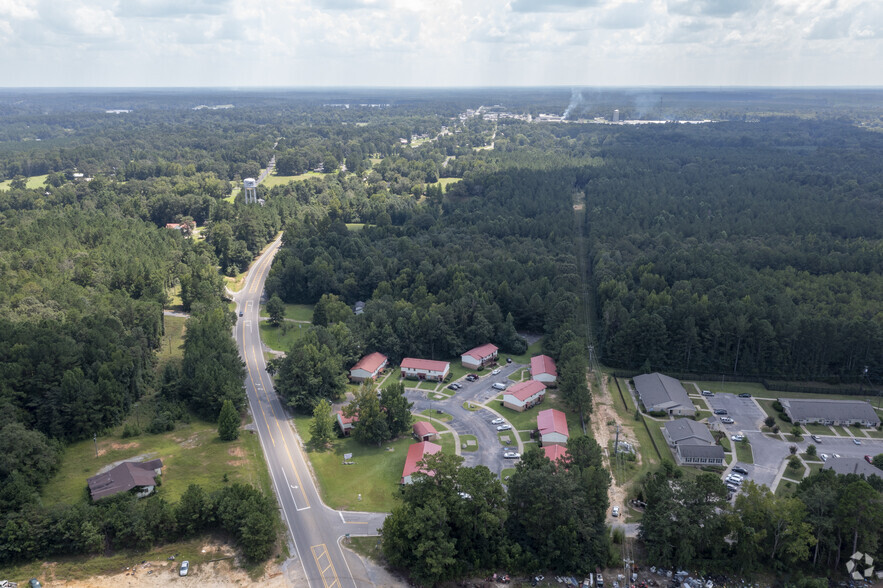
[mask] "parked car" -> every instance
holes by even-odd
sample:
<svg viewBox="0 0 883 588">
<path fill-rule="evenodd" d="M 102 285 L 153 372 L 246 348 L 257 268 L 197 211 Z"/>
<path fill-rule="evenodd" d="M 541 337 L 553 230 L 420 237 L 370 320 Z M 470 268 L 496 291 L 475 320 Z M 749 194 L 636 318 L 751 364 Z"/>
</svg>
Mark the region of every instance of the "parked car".
<svg viewBox="0 0 883 588">
<path fill-rule="evenodd" d="M 828 458 L 828 455 L 823 453 L 821 454 L 819 454 L 819 457 L 823 460 L 821 461 L 826 462 Z"/>
<path fill-rule="evenodd" d="M 42 587 L 41 583 L 35 578 L 33 578 L 29 580 L 29 588 L 42 588 Z"/>
<path fill-rule="evenodd" d="M 734 441 L 740 442 L 745 440 L 745 436 L 741 434 L 731 435 L 731 439 Z"/>
<path fill-rule="evenodd" d="M 865 455 L 864 458 L 868 463 L 873 463 L 872 457 L 869 455 Z"/>
<path fill-rule="evenodd" d="M 613 506 L 611 514 L 614 517 L 619 517 L 620 511 L 619 506 Z"/>
<path fill-rule="evenodd" d="M 492 384 L 493 389 L 501 390 L 501 391 L 506 389 L 506 384 L 499 382 Z"/>
<path fill-rule="evenodd" d="M 511 425 L 507 424 L 503 424 L 496 427 L 497 431 L 502 431 L 511 430 Z"/>
<path fill-rule="evenodd" d="M 179 571 L 179 576 L 184 577 L 182 576 L 187 576 L 189 572 L 189 562 L 188 560 L 184 560 L 181 564 Z"/>
<path fill-rule="evenodd" d="M 842 456 L 838 455 L 840 454 L 834 453 L 833 452 L 832 457 L 836 458 L 840 458 Z"/>
<path fill-rule="evenodd" d="M 812 433 L 811 438 L 815 443 L 820 444 L 821 442 L 821 438 L 817 435 Z"/>
<path fill-rule="evenodd" d="M 742 485 L 743 480 L 736 478 L 731 477 L 727 477 L 725 481 L 728 486 L 733 485 L 737 487 Z"/>
<path fill-rule="evenodd" d="M 862 444 L 860 440 L 857 438 L 853 438 L 853 443 L 856 445 L 860 445 Z"/>
<path fill-rule="evenodd" d="M 501 370 L 500 368 L 497 368 L 492 371 L 492 375 L 496 375 L 500 374 Z"/>
<path fill-rule="evenodd" d="M 466 375 L 465 379 L 471 382 L 473 382 L 478 379 L 478 376 L 474 374 L 470 374 Z"/>
<path fill-rule="evenodd" d="M 448 389 L 455 390 L 459 389 L 459 384 L 453 383 L 447 386 Z"/>
<path fill-rule="evenodd" d="M 739 488 L 737 485 L 731 483 L 727 483 L 727 488 L 729 492 L 734 493 L 738 492 Z"/>
<path fill-rule="evenodd" d="M 715 415 L 727 415 L 728 413 L 729 412 L 725 409 L 714 409 L 714 411 L 713 411 Z"/>
<path fill-rule="evenodd" d="M 516 452 L 505 452 L 502 456 L 506 459 L 518 459 L 520 458 L 520 454 Z"/>
<path fill-rule="evenodd" d="M 734 422 L 734 420 L 732 418 L 728 417 L 723 417 L 719 420 L 723 423 L 726 424 L 733 424 Z"/>
<path fill-rule="evenodd" d="M 743 398 L 751 398 L 752 395 L 749 393 L 740 393 L 738 396 L 738 397 Z"/>
<path fill-rule="evenodd" d="M 499 417 L 492 420 L 491 423 L 492 424 L 497 425 L 502 424 L 506 421 L 502 418 Z"/>
<path fill-rule="evenodd" d="M 708 390 L 702 390 L 701 393 L 704 396 L 709 397 L 713 397 L 715 394 L 712 392 Z"/>
<path fill-rule="evenodd" d="M 508 356 L 506 360 L 507 364 L 512 363 L 512 358 Z"/>
<path fill-rule="evenodd" d="M 746 475 L 748 474 L 748 470 L 740 466 L 736 466 L 732 468 L 732 471 L 737 473 L 739 474 Z"/>
</svg>

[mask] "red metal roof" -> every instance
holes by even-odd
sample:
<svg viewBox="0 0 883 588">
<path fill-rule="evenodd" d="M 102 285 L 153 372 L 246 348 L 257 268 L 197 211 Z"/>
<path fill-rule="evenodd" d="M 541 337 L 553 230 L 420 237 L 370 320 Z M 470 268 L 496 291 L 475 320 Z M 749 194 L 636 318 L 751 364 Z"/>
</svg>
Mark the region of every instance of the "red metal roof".
<svg viewBox="0 0 883 588">
<path fill-rule="evenodd" d="M 565 446 L 554 444 L 543 447 L 545 457 L 555 463 L 560 458 L 564 458 L 565 461 L 570 461 L 570 457 Z"/>
<path fill-rule="evenodd" d="M 418 421 L 413 424 L 413 429 L 415 433 L 418 437 L 422 438 L 427 435 L 437 435 L 437 431 L 431 424 L 424 421 Z"/>
<path fill-rule="evenodd" d="M 403 470 L 402 479 L 419 471 L 418 464 L 426 455 L 431 455 L 441 451 L 441 446 L 431 442 L 423 441 L 412 445 L 409 447 L 405 464 Z M 433 472 L 423 472 L 431 475 Z"/>
<path fill-rule="evenodd" d="M 531 358 L 531 375 L 535 376 L 539 374 L 548 374 L 557 377 L 557 369 L 554 360 L 550 357 L 546 355 L 539 355 Z"/>
<path fill-rule="evenodd" d="M 358 369 L 362 369 L 368 371 L 369 373 L 373 373 L 382 366 L 384 362 L 386 362 L 388 357 L 378 352 L 374 352 L 361 358 L 351 369 L 351 371 Z"/>
<path fill-rule="evenodd" d="M 533 380 L 528 380 L 514 385 L 507 390 L 504 396 L 511 395 L 523 402 L 538 393 L 546 389 L 546 385 L 541 382 Z"/>
<path fill-rule="evenodd" d="M 449 368 L 449 362 L 431 360 L 410 358 L 404 358 L 401 363 L 401 368 L 424 370 L 439 372 L 446 372 Z"/>
<path fill-rule="evenodd" d="M 337 411 L 338 418 L 342 424 L 350 424 L 358 421 L 358 415 L 354 415 L 350 417 L 345 416 L 342 411 Z"/>
<path fill-rule="evenodd" d="M 498 352 L 498 347 L 492 344 L 488 343 L 477 347 L 470 350 L 462 354 L 464 356 L 468 355 L 478 360 L 491 356 Z"/>
<path fill-rule="evenodd" d="M 555 409 L 546 409 L 538 413 L 537 418 L 538 429 L 541 435 L 553 433 L 557 433 L 569 436 L 565 413 Z"/>
</svg>

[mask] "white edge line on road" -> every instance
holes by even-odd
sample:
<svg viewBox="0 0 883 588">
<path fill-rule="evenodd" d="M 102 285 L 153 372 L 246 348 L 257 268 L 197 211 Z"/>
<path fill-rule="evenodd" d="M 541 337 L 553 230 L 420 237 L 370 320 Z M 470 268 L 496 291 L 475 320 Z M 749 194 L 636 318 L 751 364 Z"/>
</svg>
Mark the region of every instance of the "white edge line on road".
<svg viewBox="0 0 883 588">
<path fill-rule="evenodd" d="M 294 528 L 291 524 L 290 520 L 280 500 L 279 505 L 287 522 L 292 544 L 294 545 L 298 558 L 301 563 L 305 578 L 309 587 L 312 588 L 312 585 L 309 579 L 309 576 L 305 568 L 305 564 L 300 552 L 292 530 Z M 280 496 L 277 482 L 268 463 L 267 464 L 269 473 L 276 491 L 277 497 Z M 267 454 L 263 441 L 259 436 L 259 440 L 266 457 Z"/>
<path fill-rule="evenodd" d="M 298 512 L 305 510 L 312 508 L 309 506 L 303 507 L 301 508 L 297 506 L 297 501 L 291 489 L 292 487 L 285 471 L 283 466 L 280 466 L 280 470 L 281 470 L 285 479 L 288 490 L 293 501 Z"/>
<path fill-rule="evenodd" d="M 340 551 L 341 556 L 346 566 L 348 571 L 349 577 L 355 588 L 359 588 L 355 581 L 355 579 L 348 564 L 344 550 L 341 544 L 341 540 L 345 537 L 344 536 L 340 536 L 337 541 L 337 544 Z M 366 571 L 367 573 L 367 566 Z"/>
<path fill-rule="evenodd" d="M 342 522 L 342 523 L 346 523 L 346 521 L 344 519 L 342 511 L 337 511 L 339 515 Z"/>
</svg>

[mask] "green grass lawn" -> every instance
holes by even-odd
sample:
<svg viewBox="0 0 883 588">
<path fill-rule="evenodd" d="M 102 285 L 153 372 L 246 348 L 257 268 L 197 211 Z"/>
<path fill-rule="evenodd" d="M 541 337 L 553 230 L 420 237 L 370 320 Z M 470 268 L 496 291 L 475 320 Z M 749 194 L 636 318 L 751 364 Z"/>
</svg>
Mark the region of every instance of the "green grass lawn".
<svg viewBox="0 0 883 588">
<path fill-rule="evenodd" d="M 509 430 L 507 431 L 501 431 L 497 433 L 499 442 L 500 442 L 501 446 L 517 446 L 516 436 L 518 435 L 517 431 Z M 504 438 L 508 438 L 508 441 L 505 441 Z"/>
<path fill-rule="evenodd" d="M 621 388 L 617 389 L 617 382 L 612 378 L 608 378 L 608 387 L 613 403 L 613 405 L 620 417 L 624 420 L 630 420 L 634 418 L 635 406 L 628 390 L 628 385 L 625 379 L 619 379 L 618 383 Z M 619 394 L 621 389 L 622 395 Z"/>
<path fill-rule="evenodd" d="M 731 441 L 727 436 L 723 436 L 725 437 L 722 437 L 720 443 L 726 452 L 731 452 L 732 450 Z"/>
<path fill-rule="evenodd" d="M 772 416 L 776 419 L 776 423 L 782 431 L 789 431 L 793 428 L 794 424 L 783 419 L 784 413 L 780 413 L 775 410 L 772 405 L 774 401 L 773 399 L 758 399 L 757 402 L 768 416 Z"/>
<path fill-rule="evenodd" d="M 324 451 L 308 450 L 307 453 L 319 484 L 323 499 L 332 509 L 378 512 L 390 512 L 395 503 L 394 494 L 397 490 L 409 447 L 415 441 L 408 436 L 391 442 L 386 442 L 380 447 L 362 444 L 351 437 L 335 439 L 330 449 Z M 293 421 L 306 446 L 310 448 L 309 416 L 296 416 Z M 344 453 L 352 453 L 356 465 L 343 465 Z M 360 493 L 363 500 L 357 500 Z M 388 446 L 394 451 L 387 451 Z"/>
<path fill-rule="evenodd" d="M 346 223 L 346 226 L 348 230 L 353 231 L 357 231 L 361 230 L 365 227 L 365 223 Z"/>
<path fill-rule="evenodd" d="M 26 178 L 26 189 L 35 189 L 43 187 L 48 176 L 48 173 L 43 175 L 34 176 Z M 0 190 L 9 190 L 11 185 L 12 179 L 11 179 L 0 182 Z"/>
<path fill-rule="evenodd" d="M 867 429 L 863 429 L 859 427 L 853 426 L 848 426 L 847 429 L 855 436 L 860 438 L 864 438 L 865 436 L 865 430 Z"/>
<path fill-rule="evenodd" d="M 453 418 L 452 416 L 437 409 L 432 409 L 431 420 L 434 421 L 450 422 Z M 419 413 L 427 417 L 430 417 L 430 411 L 431 410 L 427 409 Z"/>
<path fill-rule="evenodd" d="M 456 455 L 456 443 L 452 434 L 448 433 L 448 434 L 439 435 L 439 439 L 435 441 L 437 444 L 441 445 L 443 453 L 450 455 Z"/>
<path fill-rule="evenodd" d="M 511 357 L 514 363 L 529 364 L 531 357 L 542 354 L 542 338 L 529 346 L 525 353 L 520 355 L 504 355 L 504 357 Z"/>
<path fill-rule="evenodd" d="M 809 454 L 804 452 L 799 454 L 802 459 L 807 462 L 817 462 L 821 463 L 821 459 L 818 455 L 814 456 L 809 455 Z"/>
<path fill-rule="evenodd" d="M 786 497 L 793 496 L 796 491 L 797 484 L 783 479 L 780 482 L 774 494 L 779 497 Z"/>
<path fill-rule="evenodd" d="M 810 469 L 810 476 L 820 471 L 822 468 L 824 464 L 822 463 L 809 463 L 808 465 Z"/>
<path fill-rule="evenodd" d="M 45 505 L 60 503 L 70 504 L 87 499 L 86 479 L 94 475 L 103 467 L 117 461 L 146 454 L 145 459 L 161 458 L 163 462 L 163 475 L 159 495 L 170 502 L 176 502 L 189 484 L 200 484 L 208 493 L 224 486 L 223 475 L 227 475 L 230 482 L 246 482 L 270 493 L 270 483 L 263 455 L 256 434 L 242 431 L 239 440 L 232 442 L 221 442 L 217 435 L 216 424 L 194 419 L 189 425 L 179 424 L 174 431 L 157 435 L 144 434 L 126 439 L 117 434 L 98 439 L 99 457 L 95 457 L 95 447 L 91 439 L 71 444 L 65 450 L 59 470 L 42 491 L 42 500 Z"/>
<path fill-rule="evenodd" d="M 803 441 L 803 437 L 801 436 L 796 436 L 789 433 L 790 434 L 785 434 L 785 438 L 787 442 L 794 443 L 798 443 Z"/>
<path fill-rule="evenodd" d="M 786 467 L 783 477 L 793 480 L 798 482 L 804 478 L 805 469 L 801 463 L 801 466 L 796 470 L 790 467 Z"/>
<path fill-rule="evenodd" d="M 278 327 L 273 327 L 266 321 L 261 321 L 259 326 L 262 342 L 272 349 L 280 351 L 288 352 L 291 348 L 295 341 L 303 337 L 309 329 L 309 325 L 305 325 L 286 323 Z"/>
<path fill-rule="evenodd" d="M 850 436 L 849 433 L 844 427 L 840 426 L 833 426 L 831 427 L 838 435 L 842 436 L 846 436 L 846 437 Z"/>
<path fill-rule="evenodd" d="M 547 408 L 546 403 L 542 403 L 530 409 L 520 412 L 501 405 L 500 403 L 494 402 L 489 404 L 498 412 L 517 430 L 532 430 L 536 429 L 536 421 L 538 412 Z"/>
<path fill-rule="evenodd" d="M 380 536 L 372 535 L 373 536 L 355 537 L 351 537 L 343 539 L 343 545 L 347 547 L 366 558 L 376 562 L 381 562 L 385 561 L 381 547 L 382 541 Z"/>
<path fill-rule="evenodd" d="M 831 435 L 833 434 L 831 430 L 828 426 L 814 423 L 812 424 L 807 424 L 802 426 L 807 430 L 809 434 L 826 435 Z"/>
<path fill-rule="evenodd" d="M 867 433 L 870 437 L 874 438 L 879 439 L 883 438 L 883 431 L 875 430 L 868 430 Z"/>
<path fill-rule="evenodd" d="M 523 443 L 532 442 L 531 437 L 531 432 L 529 431 L 520 431 L 518 434 Z"/>
<path fill-rule="evenodd" d="M 308 304 L 293 304 L 285 303 L 285 318 L 300 321 L 311 323 L 313 318 L 313 313 L 314 305 Z M 265 305 L 261 305 L 259 317 L 269 317 L 269 315 L 266 311 Z"/>
<path fill-rule="evenodd" d="M 162 338 L 160 350 L 157 351 L 157 373 L 161 374 L 164 366 L 167 362 L 174 360 L 179 360 L 183 358 L 183 347 L 185 328 L 187 319 L 181 317 L 167 316 L 163 316 L 165 334 Z"/>
<path fill-rule="evenodd" d="M 476 435 L 460 435 L 459 437 L 461 444 L 461 451 L 473 452 L 478 450 L 478 441 Z M 475 445 L 466 445 L 467 441 L 471 441 L 475 441 Z"/>
<path fill-rule="evenodd" d="M 741 462 L 748 464 L 753 464 L 753 453 L 751 449 L 750 444 L 745 442 L 738 442 L 734 444 L 736 449 L 736 453 L 737 459 Z"/>
<path fill-rule="evenodd" d="M 226 288 L 233 292 L 239 292 L 244 285 L 247 273 L 239 273 L 235 276 L 223 276 Z"/>
<path fill-rule="evenodd" d="M 180 284 L 176 284 L 166 291 L 167 303 L 164 308 L 168 310 L 172 310 L 182 312 L 184 311 L 180 294 L 181 294 L 181 288 Z"/>
<path fill-rule="evenodd" d="M 506 483 L 508 477 L 509 477 L 515 474 L 516 470 L 515 468 L 504 468 L 501 472 L 500 477 L 504 484 Z"/>
<path fill-rule="evenodd" d="M 315 177 L 325 177 L 327 174 L 310 171 L 302 174 L 289 176 L 281 176 L 274 173 L 263 180 L 260 185 L 268 189 L 277 186 L 286 185 L 291 182 L 296 181 L 300 181 Z"/>
<path fill-rule="evenodd" d="M 838 399 L 865 400 L 872 403 L 876 406 L 877 396 L 869 395 L 854 396 L 850 395 L 805 393 L 768 390 L 761 384 L 757 383 L 739 382 L 706 382 L 695 382 L 701 389 L 710 390 L 716 392 L 724 392 L 737 394 L 746 392 L 757 398 L 775 399 L 782 398 Z"/>
<path fill-rule="evenodd" d="M 241 191 L 241 187 L 239 184 L 235 184 L 232 188 L 230 195 L 224 199 L 231 204 L 235 203 L 235 199 Z"/>
</svg>

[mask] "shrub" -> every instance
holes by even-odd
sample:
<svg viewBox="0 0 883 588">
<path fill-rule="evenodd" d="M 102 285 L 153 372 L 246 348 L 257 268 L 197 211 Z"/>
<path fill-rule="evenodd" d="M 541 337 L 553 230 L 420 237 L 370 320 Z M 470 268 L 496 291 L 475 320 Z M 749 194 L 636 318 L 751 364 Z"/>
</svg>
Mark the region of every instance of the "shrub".
<svg viewBox="0 0 883 588">
<path fill-rule="evenodd" d="M 795 456 L 797 452 L 798 449 L 796 445 L 790 445 L 789 447 L 789 451 L 792 456 Z"/>
<path fill-rule="evenodd" d="M 807 454 L 811 456 L 816 456 L 817 454 L 817 449 L 816 445 L 812 444 L 810 444 L 807 449 Z"/>
<path fill-rule="evenodd" d="M 625 533 L 623 528 L 616 528 L 612 529 L 611 539 L 613 544 L 617 545 L 621 545 L 624 541 L 625 537 Z"/>
<path fill-rule="evenodd" d="M 766 426 L 771 428 L 775 426 L 775 418 L 771 416 L 769 416 L 763 421 Z"/>
<path fill-rule="evenodd" d="M 792 455 L 789 459 L 788 467 L 792 469 L 796 470 L 802 467 L 802 463 L 801 463 L 799 458 L 795 455 Z"/>
<path fill-rule="evenodd" d="M 124 425 L 122 433 L 122 438 L 127 438 L 139 436 L 141 433 L 140 429 L 136 426 L 129 423 Z"/>
<path fill-rule="evenodd" d="M 773 409 L 776 411 L 781 413 L 785 411 L 781 403 L 777 400 L 775 400 L 772 404 Z"/>
</svg>

